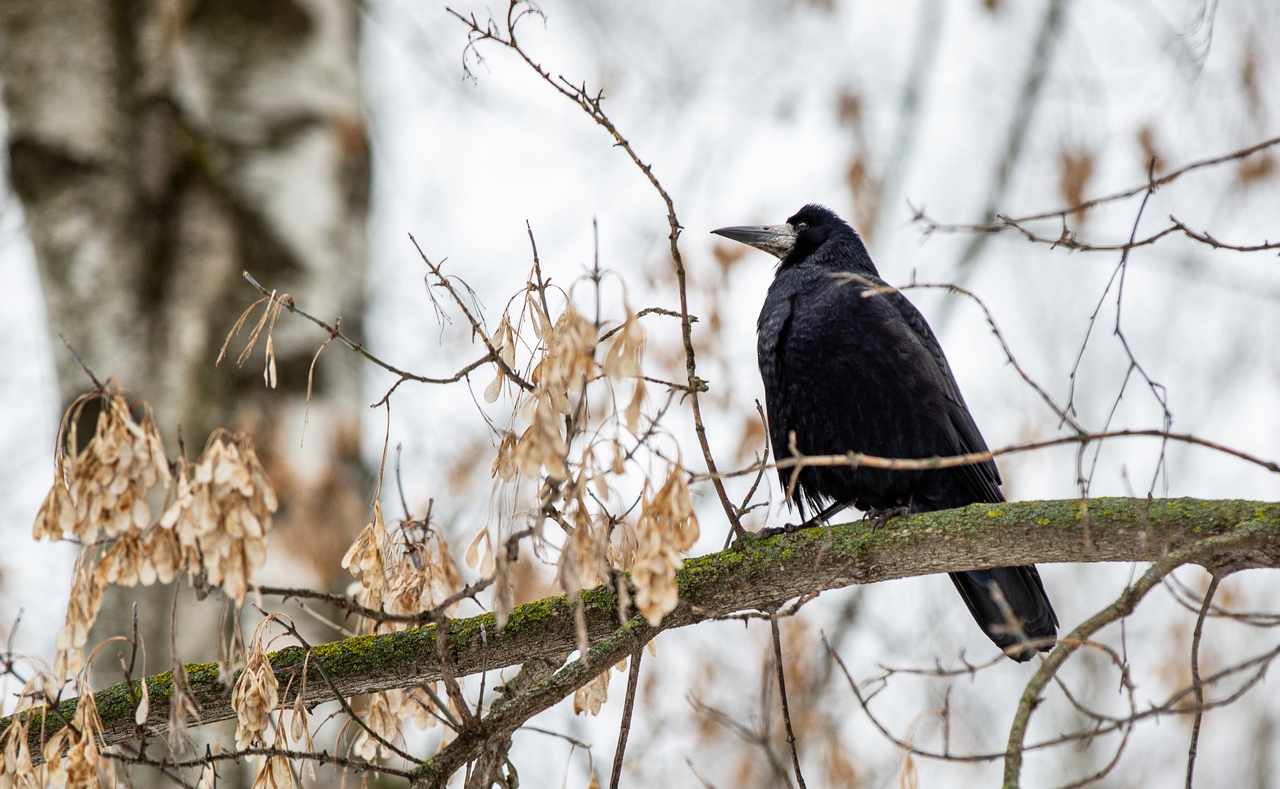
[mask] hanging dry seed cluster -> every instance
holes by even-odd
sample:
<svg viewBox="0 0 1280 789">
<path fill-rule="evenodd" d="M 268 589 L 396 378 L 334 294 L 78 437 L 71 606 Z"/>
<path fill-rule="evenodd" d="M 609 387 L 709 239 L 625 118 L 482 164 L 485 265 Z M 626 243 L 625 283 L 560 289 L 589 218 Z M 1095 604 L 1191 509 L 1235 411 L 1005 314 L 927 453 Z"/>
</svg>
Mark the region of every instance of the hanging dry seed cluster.
<svg viewBox="0 0 1280 789">
<path fill-rule="evenodd" d="M 302 671 L 291 675 L 290 684 L 301 676 L 301 687 L 286 686 L 282 697 L 288 697 L 294 689 L 294 702 L 290 708 L 277 710 L 281 696 L 278 680 L 266 649 L 269 626 L 284 615 L 272 614 L 263 619 L 256 627 L 245 654 L 245 665 L 237 679 L 232 694 L 232 707 L 236 714 L 236 747 L 240 749 L 255 747 L 269 748 L 274 752 L 260 757 L 253 786 L 262 789 L 292 789 L 295 785 L 293 769 L 297 768 L 305 785 L 313 785 L 316 778 L 315 762 L 303 759 L 295 766 L 288 756 L 290 750 L 308 753 L 316 752 L 310 713 L 306 705 L 306 679 L 309 656 L 304 662 Z M 211 764 L 201 774 L 200 787 L 216 787 L 216 771 Z"/>
<path fill-rule="evenodd" d="M 359 578 L 348 592 L 363 606 L 395 615 L 412 615 L 434 610 L 461 588 L 460 575 L 446 543 L 438 531 L 418 523 L 398 524 L 394 533 L 386 526 L 380 505 L 375 503 L 373 519 L 362 531 L 343 558 L 342 566 Z M 412 720 L 420 729 L 433 726 L 438 719 L 431 712 L 434 702 L 422 687 L 385 691 L 367 696 L 361 718 L 368 729 L 358 728 L 352 748 L 366 760 L 393 755 L 384 743 L 393 742 L 399 734 L 400 721 Z M 378 622 L 363 620 L 361 632 L 389 632 L 406 629 L 410 624 L 403 622 Z M 441 613 L 450 614 L 454 605 Z"/>
<path fill-rule="evenodd" d="M 96 706 L 96 700 L 92 694 L 84 694 L 80 699 L 69 726 L 64 727 L 46 741 L 43 751 L 50 772 L 56 774 L 61 773 L 65 778 L 67 789 L 76 789 L 102 786 L 99 769 L 113 767 L 112 762 L 102 762 L 98 744 L 102 736 L 102 726 Z"/>
<path fill-rule="evenodd" d="M 196 464 L 183 464 L 174 493 L 168 459 L 148 406 L 141 405 L 142 419 L 136 419 L 117 381 L 110 380 L 100 390 L 77 398 L 64 415 L 58 437 L 54 483 L 37 515 L 33 530 L 35 539 L 77 540 L 83 547 L 75 566 L 66 622 L 58 633 L 52 674 L 38 677 L 47 687 L 26 689 L 23 697 L 39 702 L 56 697 L 65 680 L 75 677 L 82 692 L 73 721 L 46 742 L 43 751 L 47 764 L 33 774 L 18 720 L 4 735 L 4 760 L 0 765 L 0 787 L 65 783 L 69 787 L 97 787 L 114 763 L 99 758 L 101 723 L 85 678 L 85 646 L 108 584 L 130 586 L 170 581 L 183 571 L 221 589 L 239 605 L 243 603 L 252 571 L 262 564 L 277 498 L 246 436 L 216 433 Z M 87 406 L 95 402 L 100 406 L 93 435 L 82 445 L 77 429 Z M 157 485 L 175 495 L 156 520 L 148 496 L 160 498 Z M 144 723 L 150 707 L 145 691 L 136 711 L 138 726 Z"/>
<path fill-rule="evenodd" d="M 606 581 L 614 569 L 631 570 L 639 562 L 633 575 L 646 615 L 655 623 L 675 606 L 674 574 L 682 552 L 688 550 L 697 536 L 697 526 L 682 469 L 667 463 L 666 480 L 657 495 L 645 495 L 639 531 L 621 519 L 609 517 L 603 505 L 626 470 L 626 456 L 617 437 L 599 438 L 609 433 L 600 426 L 620 421 L 633 436 L 641 437 L 645 391 L 643 368 L 646 334 L 638 316 L 628 308 L 625 320 L 612 331 L 600 362 L 596 358 L 600 330 L 569 302 L 553 323 L 531 292 L 524 305 L 538 343 L 530 360 L 532 389 L 517 402 L 516 413 L 527 426 L 520 434 L 510 429 L 503 434 L 490 474 L 508 484 L 520 477 L 543 482 L 557 510 L 568 537 L 558 559 L 557 581 L 571 595 Z M 592 414 L 587 401 L 588 386 L 603 377 L 614 387 L 628 381 L 633 385 L 627 402 L 602 396 L 597 400 L 615 405 L 610 414 Z M 519 321 L 514 324 L 505 315 L 488 342 L 508 369 L 515 369 Z M 496 402 L 507 374 L 501 366 L 485 392 L 486 401 Z M 468 559 L 488 536 L 483 529 L 473 540 Z M 580 438 L 581 449 L 571 454 L 570 445 Z"/>
<path fill-rule="evenodd" d="M 74 575 L 66 623 L 58 635 L 54 672 L 63 678 L 78 674 L 83 666 L 83 650 L 107 584 L 127 586 L 171 581 L 182 570 L 220 588 L 242 605 L 252 571 L 263 563 L 272 516 L 277 506 L 275 494 L 246 436 L 215 433 L 198 462 L 180 469 L 175 499 L 154 522 L 147 496 L 158 485 L 170 489 L 170 467 L 148 408 L 137 422 L 117 382 L 109 381 L 101 391 L 78 397 L 65 414 L 59 434 L 55 481 L 36 518 L 33 533 L 36 539 L 77 539 L 84 547 Z M 86 406 L 95 400 L 101 405 L 94 434 L 81 450 L 77 427 Z"/>
<path fill-rule="evenodd" d="M 236 714 L 236 748 L 269 747 L 278 753 L 262 757 L 253 784 L 254 789 L 292 789 L 294 782 L 290 761 L 285 754 L 291 746 L 306 751 L 315 750 L 311 735 L 309 714 L 304 704 L 305 686 L 296 696 L 294 706 L 286 712 L 278 713 L 274 733 L 269 744 L 266 735 L 271 723 L 271 713 L 278 707 L 279 685 L 265 648 L 267 628 L 279 615 L 272 615 L 263 619 L 256 627 L 245 656 L 245 665 L 233 689 L 232 706 Z M 314 781 L 314 764 L 305 760 L 301 769 L 304 775 Z M 284 724 L 287 715 L 290 724 Z"/>
<path fill-rule="evenodd" d="M 37 742 L 43 742 L 40 751 L 43 763 L 34 766 L 30 746 L 32 734 L 45 734 L 39 729 L 50 721 L 43 715 L 28 716 L 20 714 L 54 697 L 61 684 L 46 672 L 40 672 L 26 683 L 18 697 L 18 708 L 9 719 L 10 724 L 0 736 L 0 786 L 4 789 L 43 789 L 50 786 L 64 786 L 68 789 L 98 789 L 105 785 L 116 785 L 115 762 L 102 757 L 100 746 L 103 736 L 103 727 L 94 696 L 89 693 L 82 694 L 68 723 L 50 736 L 37 736 Z M 144 697 L 140 717 L 146 714 Z"/>
<path fill-rule="evenodd" d="M 567 462 L 568 444 L 564 417 L 571 416 L 587 384 L 598 376 L 594 353 L 598 340 L 597 328 L 569 305 L 552 326 L 534 303 L 537 332 L 545 350 L 530 376 L 535 389 L 520 408 L 520 416 L 529 426 L 515 443 L 514 457 L 519 473 L 529 479 L 538 479 L 544 467 L 551 480 L 565 480 L 570 476 Z"/>
<path fill-rule="evenodd" d="M 652 625 L 657 626 L 665 615 L 674 609 L 678 601 L 675 574 L 682 564 L 681 554 L 692 546 L 699 534 L 698 522 L 693 510 L 685 474 L 673 465 L 665 482 L 655 495 L 650 496 L 647 489 L 642 504 L 642 512 L 636 528 L 637 545 L 631 570 L 636 589 L 636 605 Z"/>
<path fill-rule="evenodd" d="M 221 432 L 214 434 L 199 461 L 191 468 L 183 468 L 179 476 L 177 498 L 160 519 L 158 526 L 175 534 L 189 572 L 194 576 L 203 571 L 206 583 L 219 587 L 239 605 L 243 604 L 251 573 L 265 562 L 268 534 L 278 504 L 274 491 L 246 435 Z"/>
<path fill-rule="evenodd" d="M 46 537 L 57 540 L 74 537 L 85 545 L 95 543 L 101 535 L 111 539 L 126 534 L 138 534 L 151 523 L 151 510 L 147 500 L 147 492 L 159 482 L 167 488 L 170 480 L 169 469 L 162 442 L 149 411 L 137 423 L 117 383 L 110 380 L 102 392 L 83 395 L 72 404 L 64 416 L 59 434 L 55 481 L 36 518 L 33 535 L 38 540 Z M 78 424 L 85 407 L 97 399 L 101 407 L 94 434 L 83 449 L 79 450 Z"/>
<path fill-rule="evenodd" d="M 435 528 L 425 528 L 419 523 L 397 524 L 394 532 L 386 526 L 380 505 L 375 503 L 373 519 L 364 528 L 343 558 L 342 566 L 359 578 L 349 591 L 362 606 L 396 615 L 411 615 L 433 610 L 461 588 L 461 579 L 455 562 L 441 534 Z M 406 629 L 409 624 L 394 622 L 365 622 L 365 632 L 389 632 Z M 441 613 L 451 614 L 451 608 Z M 415 534 L 420 528 L 423 534 Z"/>
<path fill-rule="evenodd" d="M 265 627 L 272 619 L 268 617 L 259 623 L 247 649 L 244 668 L 239 675 L 233 690 L 232 705 L 237 717 L 236 736 L 236 747 L 241 749 L 252 746 L 267 744 L 264 735 L 270 722 L 270 713 L 275 710 L 278 702 L 278 682 L 264 646 Z"/>
<path fill-rule="evenodd" d="M 490 474 L 504 483 L 517 483 L 521 477 L 540 484 L 535 520 L 549 514 L 564 530 L 567 538 L 560 546 L 556 582 L 572 597 L 611 579 L 616 571 L 630 571 L 640 609 L 655 625 L 678 603 L 674 577 L 684 552 L 690 549 L 699 534 L 685 473 L 678 463 L 657 460 L 661 483 L 645 481 L 640 500 L 640 516 L 634 524 L 611 511 L 609 502 L 618 502 L 617 512 L 630 510 L 623 493 L 628 462 L 637 449 L 625 451 L 621 442 L 626 433 L 644 445 L 657 427 L 644 422 L 646 393 L 643 365 L 647 337 L 639 317 L 628 308 L 623 321 L 611 329 L 601 350 L 600 329 L 570 302 L 552 323 L 536 293 L 529 291 L 519 320 L 504 316 L 488 345 L 503 362 L 484 394 L 487 401 L 496 402 L 516 367 L 521 325 L 531 325 L 537 341 L 528 360 L 528 389 L 516 393 L 513 423 L 501 436 Z M 467 562 L 487 576 L 494 572 L 494 550 L 486 527 L 476 534 L 467 553 Z M 602 675 L 578 706 L 592 712 L 607 689 L 607 675 Z M 495 592 L 494 608 L 499 622 L 504 622 L 509 605 Z M 579 618 L 579 647 L 586 647 L 585 619 Z M 646 450 L 640 467 L 656 461 Z M 501 576 L 505 569 L 500 561 L 495 571 Z M 603 381 L 598 393 L 592 382 Z M 516 430 L 516 418 L 526 426 Z"/>
</svg>

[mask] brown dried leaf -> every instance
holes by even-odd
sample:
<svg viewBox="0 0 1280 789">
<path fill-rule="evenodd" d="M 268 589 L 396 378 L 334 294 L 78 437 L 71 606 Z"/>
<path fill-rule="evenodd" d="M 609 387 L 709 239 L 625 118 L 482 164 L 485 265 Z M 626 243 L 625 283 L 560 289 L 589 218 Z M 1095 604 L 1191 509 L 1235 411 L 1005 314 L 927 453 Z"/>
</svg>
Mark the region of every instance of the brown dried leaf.
<svg viewBox="0 0 1280 789">
<path fill-rule="evenodd" d="M 379 502 L 375 502 L 373 518 L 357 537 L 344 556 L 340 565 L 359 578 L 364 587 L 374 591 L 381 591 L 386 585 L 386 570 L 383 556 L 389 554 L 390 545 Z"/>
<path fill-rule="evenodd" d="M 614 336 L 606 353 L 602 368 L 605 375 L 614 380 L 618 380 L 640 376 L 645 345 L 645 332 L 636 315 L 627 307 L 627 317 L 622 328 Z"/>
</svg>

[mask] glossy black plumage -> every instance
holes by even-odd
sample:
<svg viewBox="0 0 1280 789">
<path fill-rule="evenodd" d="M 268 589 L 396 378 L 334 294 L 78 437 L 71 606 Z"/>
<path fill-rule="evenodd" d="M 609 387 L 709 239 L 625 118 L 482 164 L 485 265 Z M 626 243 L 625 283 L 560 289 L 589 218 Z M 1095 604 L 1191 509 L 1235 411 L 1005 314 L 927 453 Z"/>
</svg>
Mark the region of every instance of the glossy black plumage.
<svg viewBox="0 0 1280 789">
<path fill-rule="evenodd" d="M 804 455 L 842 454 L 851 451 L 891 458 L 921 458 L 979 452 L 987 448 L 957 386 L 941 347 L 924 318 L 905 296 L 884 284 L 855 230 L 826 208 L 810 204 L 789 219 L 785 226 L 724 228 L 715 232 L 771 252 L 781 259 L 758 321 L 758 358 L 765 389 L 771 443 L 777 460 L 789 458 L 793 433 L 796 449 Z M 906 507 L 912 512 L 929 512 L 977 502 L 1004 502 L 994 461 L 951 469 L 920 471 L 815 466 L 800 471 L 795 499 L 801 511 L 819 512 L 828 503 L 850 503 L 865 512 Z M 1031 640 L 1055 637 L 1057 620 L 1034 565 L 957 573 L 951 577 L 974 617 L 993 641 L 1017 660 L 1028 660 L 1033 652 L 1015 649 L 1021 640 L 1010 632 L 989 588 L 994 582 Z M 792 472 L 779 470 L 784 490 Z"/>
</svg>

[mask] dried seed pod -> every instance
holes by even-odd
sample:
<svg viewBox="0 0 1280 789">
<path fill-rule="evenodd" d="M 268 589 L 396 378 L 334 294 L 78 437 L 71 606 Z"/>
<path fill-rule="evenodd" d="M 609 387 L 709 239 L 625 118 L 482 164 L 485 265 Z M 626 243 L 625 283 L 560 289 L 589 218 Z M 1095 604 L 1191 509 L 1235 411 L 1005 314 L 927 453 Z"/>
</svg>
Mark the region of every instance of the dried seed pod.
<svg viewBox="0 0 1280 789">
<path fill-rule="evenodd" d="M 64 414 L 58 436 L 55 481 L 37 516 L 33 532 L 35 538 L 63 539 L 72 534 L 86 545 L 96 542 L 101 534 L 109 538 L 150 525 L 151 513 L 146 500 L 148 491 L 158 483 L 168 487 L 170 477 L 167 459 L 149 407 L 143 402 L 141 420 L 136 420 L 118 382 L 110 379 L 102 389 L 77 398 Z M 83 449 L 78 448 L 77 426 L 85 407 L 96 400 L 101 404 L 93 435 Z"/>
<path fill-rule="evenodd" d="M 587 711 L 594 716 L 598 714 L 602 706 L 607 700 L 610 671 L 607 669 L 575 692 L 573 705 L 575 714 L 580 715 Z"/>
<path fill-rule="evenodd" d="M 264 733 L 270 721 L 270 714 L 278 705 L 278 683 L 272 666 L 262 645 L 266 623 L 272 621 L 269 617 L 259 624 L 246 656 L 245 667 L 237 680 L 232 697 L 232 705 L 237 717 L 236 739 L 238 748 L 243 748 L 256 744 L 265 745 Z"/>
<path fill-rule="evenodd" d="M 633 581 L 637 588 L 635 599 L 637 606 L 652 625 L 657 626 L 665 615 L 675 608 L 678 598 L 675 575 L 682 563 L 681 554 L 689 549 L 697 539 L 699 531 L 684 472 L 678 465 L 673 464 L 661 489 L 651 497 L 646 494 L 636 529 L 637 544 L 631 570 Z"/>
</svg>

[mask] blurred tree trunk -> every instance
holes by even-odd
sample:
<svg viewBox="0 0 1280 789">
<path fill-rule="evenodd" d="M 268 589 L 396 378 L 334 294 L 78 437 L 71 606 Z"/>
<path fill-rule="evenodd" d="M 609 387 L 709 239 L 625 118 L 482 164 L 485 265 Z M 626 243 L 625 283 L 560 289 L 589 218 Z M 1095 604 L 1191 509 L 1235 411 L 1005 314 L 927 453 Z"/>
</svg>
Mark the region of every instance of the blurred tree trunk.
<svg viewBox="0 0 1280 789">
<path fill-rule="evenodd" d="M 329 352 L 317 365 L 305 447 L 298 451 L 309 366 L 323 335 L 298 321 L 279 321 L 275 336 L 280 388 L 269 393 L 262 384 L 260 356 L 243 372 L 213 363 L 226 332 L 255 295 L 239 276 L 243 268 L 316 314 L 343 318 L 343 329 L 358 335 L 362 308 L 369 163 L 357 76 L 358 10 L 348 0 L 6 0 L 0 4 L 0 69 L 10 128 L 11 181 L 24 206 L 41 273 L 52 333 L 64 333 L 100 378 L 115 376 L 136 396 L 150 401 L 171 450 L 181 430 L 189 458 L 198 455 L 210 431 L 221 426 L 250 429 L 280 491 L 282 503 L 275 552 L 332 574 L 366 495 L 357 459 L 361 376 L 351 355 Z M 126 590 L 103 608 L 103 625 L 127 634 L 130 599 L 153 607 L 143 617 L 151 669 L 167 664 L 169 591 Z M 90 386 L 69 353 L 57 353 L 57 370 L 63 403 Z M 210 658 L 207 630 L 200 651 Z"/>
</svg>

